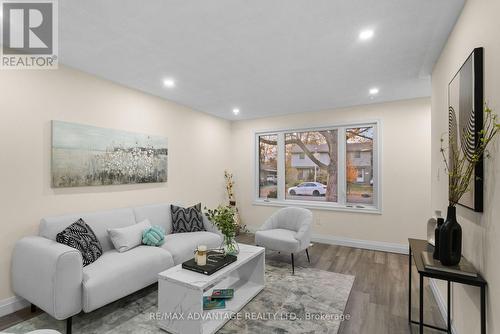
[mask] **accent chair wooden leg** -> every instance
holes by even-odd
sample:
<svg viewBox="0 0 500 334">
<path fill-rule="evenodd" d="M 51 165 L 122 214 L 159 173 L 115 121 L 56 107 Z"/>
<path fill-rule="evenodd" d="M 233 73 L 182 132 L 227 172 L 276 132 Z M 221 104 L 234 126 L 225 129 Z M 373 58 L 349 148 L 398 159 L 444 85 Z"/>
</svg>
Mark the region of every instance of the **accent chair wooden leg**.
<svg viewBox="0 0 500 334">
<path fill-rule="evenodd" d="M 292 270 L 292 275 L 294 275 L 294 255 L 295 254 L 291 253 Z"/>
<path fill-rule="evenodd" d="M 72 334 L 72 317 L 69 317 L 66 321 L 66 334 Z"/>
<path fill-rule="evenodd" d="M 310 258 L 307 247 L 305 251 L 306 251 L 307 258 L 309 263 L 310 263 Z"/>
<path fill-rule="evenodd" d="M 37 309 L 36 305 L 32 304 L 31 303 L 30 311 L 31 309 L 31 313 L 35 313 L 37 310 Z"/>
</svg>

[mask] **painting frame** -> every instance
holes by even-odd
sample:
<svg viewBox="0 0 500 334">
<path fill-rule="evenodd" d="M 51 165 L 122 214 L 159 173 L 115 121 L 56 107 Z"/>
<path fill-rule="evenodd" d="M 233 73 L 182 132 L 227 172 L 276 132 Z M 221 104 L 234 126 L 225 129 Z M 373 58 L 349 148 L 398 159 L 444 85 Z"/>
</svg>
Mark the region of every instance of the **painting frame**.
<svg viewBox="0 0 500 334">
<path fill-rule="evenodd" d="M 51 120 L 51 188 L 64 188 L 154 183 L 163 183 L 168 181 L 168 137 L 146 134 L 77 123 L 55 120 Z"/>
<path fill-rule="evenodd" d="M 484 89 L 483 62 L 483 57 L 484 51 L 482 47 L 478 47 L 471 52 L 458 71 L 452 78 L 448 85 L 449 137 L 450 144 L 454 140 L 459 144 L 462 154 L 470 147 L 478 142 L 480 137 L 480 132 L 483 128 Z M 483 212 L 483 195 L 484 173 L 483 160 L 481 156 L 480 161 L 476 164 L 472 178 L 470 188 L 459 201 L 459 205 L 477 212 Z M 469 143 L 461 143 L 460 137 L 463 131 L 473 132 Z"/>
</svg>

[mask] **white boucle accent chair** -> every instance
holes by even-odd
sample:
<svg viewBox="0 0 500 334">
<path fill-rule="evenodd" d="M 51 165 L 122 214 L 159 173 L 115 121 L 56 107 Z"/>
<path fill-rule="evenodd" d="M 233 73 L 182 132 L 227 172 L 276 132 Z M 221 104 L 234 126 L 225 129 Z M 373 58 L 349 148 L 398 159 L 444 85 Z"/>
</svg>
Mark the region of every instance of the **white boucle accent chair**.
<svg viewBox="0 0 500 334">
<path fill-rule="evenodd" d="M 313 216 L 311 211 L 307 209 L 295 207 L 286 207 L 275 212 L 255 233 L 255 241 L 256 245 L 264 247 L 267 249 L 291 254 L 292 268 L 292 272 L 294 275 L 294 254 L 305 250 L 309 263 L 310 261 L 308 250 L 311 238 Z"/>
</svg>

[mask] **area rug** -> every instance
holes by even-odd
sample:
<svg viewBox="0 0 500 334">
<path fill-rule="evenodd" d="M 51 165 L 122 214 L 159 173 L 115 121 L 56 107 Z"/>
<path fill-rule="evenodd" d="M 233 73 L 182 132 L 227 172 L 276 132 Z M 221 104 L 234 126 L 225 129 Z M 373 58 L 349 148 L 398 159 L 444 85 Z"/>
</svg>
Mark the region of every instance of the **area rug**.
<svg viewBox="0 0 500 334">
<path fill-rule="evenodd" d="M 354 276 L 346 275 L 314 269 L 297 267 L 292 277 L 289 263 L 269 262 L 266 266 L 266 288 L 242 309 L 238 316 L 228 322 L 218 333 L 222 334 L 245 333 L 273 334 L 278 333 L 337 333 L 341 323 L 345 319 L 343 315 L 354 281 Z M 162 334 L 166 333 L 158 328 L 156 320 L 152 319 L 157 311 L 157 286 L 152 286 L 88 314 L 81 313 L 73 318 L 73 333 L 78 334 Z M 24 333 L 37 329 L 55 329 L 65 333 L 65 321 L 56 321 L 45 313 L 4 330 L 8 333 Z"/>
</svg>

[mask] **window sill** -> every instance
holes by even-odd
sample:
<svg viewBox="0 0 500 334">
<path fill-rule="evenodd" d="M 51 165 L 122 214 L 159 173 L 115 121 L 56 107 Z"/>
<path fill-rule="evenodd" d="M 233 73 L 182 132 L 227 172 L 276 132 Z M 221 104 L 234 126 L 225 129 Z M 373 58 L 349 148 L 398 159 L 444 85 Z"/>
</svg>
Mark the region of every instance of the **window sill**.
<svg viewBox="0 0 500 334">
<path fill-rule="evenodd" d="M 265 200 L 259 199 L 253 201 L 253 205 L 260 206 L 287 207 L 292 206 L 301 207 L 309 209 L 321 210 L 332 211 L 337 211 L 357 213 L 376 214 L 382 214 L 382 210 L 373 206 L 355 207 L 354 204 L 352 206 L 348 205 L 332 204 L 318 203 L 305 201 L 281 200 Z"/>
</svg>

